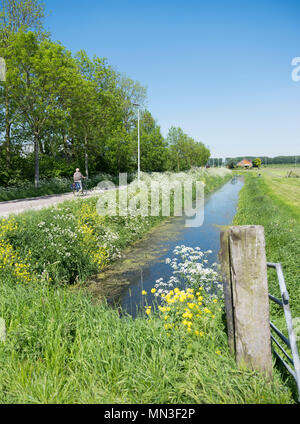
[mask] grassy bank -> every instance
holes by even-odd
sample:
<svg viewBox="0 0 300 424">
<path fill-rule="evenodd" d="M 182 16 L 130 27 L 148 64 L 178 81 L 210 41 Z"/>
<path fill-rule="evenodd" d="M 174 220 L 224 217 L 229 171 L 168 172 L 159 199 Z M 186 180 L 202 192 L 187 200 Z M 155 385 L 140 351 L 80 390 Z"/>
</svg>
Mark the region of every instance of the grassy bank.
<svg viewBox="0 0 300 424">
<path fill-rule="evenodd" d="M 261 172 L 263 176 L 259 178 L 256 174 L 246 176 L 245 185 L 240 195 L 238 212 L 234 220 L 234 224 L 239 225 L 246 225 L 251 224 L 264 226 L 265 232 L 267 260 L 270 262 L 278 262 L 282 264 L 287 286 L 290 296 L 292 316 L 296 318 L 300 316 L 300 290 L 299 281 L 300 259 L 299 253 L 300 249 L 300 209 L 297 203 L 299 199 L 294 199 L 293 195 L 297 189 L 300 193 L 300 180 L 285 178 L 286 171 L 280 176 L 277 172 L 270 174 L 267 170 Z M 271 318 L 275 325 L 279 328 L 287 335 L 286 327 L 283 310 L 271 302 Z M 274 271 L 270 270 L 268 274 L 270 292 L 280 298 L 279 285 Z M 289 382 L 288 384 L 295 389 L 293 380 L 283 371 L 283 378 L 287 378 Z M 299 342 L 297 347 L 300 348 Z"/>
<path fill-rule="evenodd" d="M 5 343 L 0 343 L 0 403 L 99 403 L 103 404 L 126 403 L 176 403 L 287 403 L 291 401 L 289 390 L 282 384 L 276 372 L 273 383 L 267 383 L 261 376 L 249 371 L 238 370 L 228 350 L 223 321 L 219 314 L 202 338 L 188 334 L 182 328 L 167 334 L 164 321 L 156 315 L 132 319 L 128 317 L 120 319 L 117 312 L 109 308 L 103 303 L 95 305 L 85 292 L 73 291 L 65 287 L 56 288 L 40 284 L 35 287 L 16 285 L 7 279 L 0 282 L 0 315 L 7 322 L 7 338 Z"/>
<path fill-rule="evenodd" d="M 0 256 L 0 267 L 2 261 L 3 265 L 0 269 L 0 276 L 8 274 L 17 281 L 31 281 L 40 280 L 60 284 L 83 281 L 93 274 L 101 271 L 114 260 L 118 259 L 125 248 L 140 238 L 151 228 L 163 220 L 164 216 L 143 216 L 130 212 L 125 216 L 100 216 L 96 209 L 99 196 L 86 199 L 78 199 L 64 202 L 55 207 L 44 209 L 40 211 L 31 211 L 0 221 Z M 198 169 L 182 174 L 180 178 L 191 177 L 194 181 L 199 180 L 205 182 L 205 193 L 210 192 L 220 186 L 231 177 L 231 173 L 222 170 L 209 171 Z M 153 181 L 154 178 L 167 180 L 168 174 L 144 176 L 146 182 Z M 137 195 L 138 190 L 133 182 L 129 189 L 129 199 L 134 199 Z M 113 197 L 116 192 L 111 192 Z"/>
<path fill-rule="evenodd" d="M 299 254 L 300 248 L 300 208 L 288 203 L 289 191 L 285 189 L 283 194 L 276 189 L 276 185 L 272 185 L 272 181 L 269 181 L 268 177 L 259 178 L 255 176 L 248 176 L 245 181 L 245 185 L 240 194 L 240 198 L 238 208 L 238 212 L 234 220 L 234 224 L 239 225 L 263 225 L 265 229 L 266 247 L 267 258 L 269 262 L 280 262 L 283 266 L 287 287 L 290 293 L 293 313 L 294 316 L 300 316 L 300 289 L 299 282 L 300 258 Z M 270 290 L 274 291 L 278 294 L 278 283 L 273 277 L 270 281 Z M 300 189 L 300 180 L 298 183 L 298 189 Z M 285 179 L 282 184 L 286 184 Z"/>
<path fill-rule="evenodd" d="M 143 315 L 134 320 L 127 316 L 120 319 L 118 312 L 110 308 L 104 302 L 96 303 L 88 293 L 59 283 L 71 275 L 83 278 L 82 269 L 92 273 L 93 253 L 99 250 L 92 240 L 88 245 L 85 235 L 91 234 L 88 228 L 93 229 L 93 234 L 101 234 L 102 248 L 111 248 L 110 252 L 118 254 L 112 247 L 120 249 L 136 237 L 140 237 L 154 222 L 139 221 L 140 217 L 131 217 L 132 221 L 109 217 L 99 223 L 91 208 L 93 200 L 71 202 L 56 209 L 22 215 L 16 229 L 15 222 L 6 221 L 6 226 L 2 222 L 1 244 L 7 243 L 12 249 L 10 256 L 2 257 L 6 272 L 1 273 L 0 296 L 0 315 L 6 323 L 6 340 L 0 343 L 0 403 L 102 403 L 106 404 L 123 403 L 178 403 L 253 403 L 292 403 L 291 391 L 283 383 L 277 370 L 271 383 L 256 373 L 238 368 L 228 350 L 222 303 L 215 303 L 196 293 L 178 297 L 175 290 L 174 297 L 169 297 L 165 312 L 153 312 L 147 307 Z M 201 175 L 206 181 L 206 190 L 212 190 L 227 179 L 229 174 L 219 175 Z M 68 261 L 62 262 L 58 252 L 67 247 L 72 268 Z M 177 312 L 186 307 L 184 315 L 185 320 L 177 325 Z M 79 221 L 82 232 L 74 236 Z M 110 245 L 106 243 L 110 230 Z M 111 233 L 119 235 L 115 241 Z M 96 232 L 101 229 L 106 228 L 104 233 Z M 191 320 L 195 308 L 197 312 Z M 11 271 L 6 270 L 9 263 Z"/>
</svg>

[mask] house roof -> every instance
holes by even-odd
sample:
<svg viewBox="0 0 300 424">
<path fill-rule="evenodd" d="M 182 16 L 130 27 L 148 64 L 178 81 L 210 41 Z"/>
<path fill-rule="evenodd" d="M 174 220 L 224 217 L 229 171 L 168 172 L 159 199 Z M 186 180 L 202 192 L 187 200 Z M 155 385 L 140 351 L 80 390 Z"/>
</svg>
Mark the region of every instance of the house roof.
<svg viewBox="0 0 300 424">
<path fill-rule="evenodd" d="M 252 162 L 246 159 L 244 159 L 236 165 L 241 166 L 251 166 L 253 165 Z"/>
</svg>

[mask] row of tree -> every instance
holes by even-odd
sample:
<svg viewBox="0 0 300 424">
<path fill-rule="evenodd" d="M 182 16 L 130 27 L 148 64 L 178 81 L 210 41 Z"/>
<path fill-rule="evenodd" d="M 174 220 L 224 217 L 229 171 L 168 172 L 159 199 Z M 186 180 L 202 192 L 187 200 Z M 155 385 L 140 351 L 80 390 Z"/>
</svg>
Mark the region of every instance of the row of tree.
<svg viewBox="0 0 300 424">
<path fill-rule="evenodd" d="M 160 127 L 145 106 L 146 100 L 146 89 L 137 82 L 118 72 L 105 59 L 96 57 L 91 60 L 83 50 L 74 55 L 59 43 L 52 41 L 49 34 L 43 30 L 44 9 L 39 0 L 2 0 L 2 11 L 0 15 L 0 56 L 4 58 L 6 63 L 6 81 L 0 83 L 0 184 L 7 184 L 18 179 L 34 179 L 37 187 L 39 183 L 40 177 L 65 176 L 72 174 L 75 167 L 80 167 L 89 175 L 99 172 L 114 174 L 121 172 L 134 172 L 137 167 L 137 112 L 135 104 L 139 104 L 141 108 L 141 171 L 187 170 L 193 166 L 205 166 L 211 153 L 202 143 L 197 142 L 187 135 L 179 128 L 172 127 L 166 139 L 162 136 Z M 33 144 L 33 153 L 24 155 L 24 145 Z"/>
</svg>

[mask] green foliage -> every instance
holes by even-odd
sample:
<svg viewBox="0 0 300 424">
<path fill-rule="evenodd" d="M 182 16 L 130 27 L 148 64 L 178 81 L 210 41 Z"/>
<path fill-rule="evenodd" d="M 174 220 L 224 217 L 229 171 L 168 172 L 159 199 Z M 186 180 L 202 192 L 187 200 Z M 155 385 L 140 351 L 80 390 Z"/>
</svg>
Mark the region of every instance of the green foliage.
<svg viewBox="0 0 300 424">
<path fill-rule="evenodd" d="M 44 5 L 38 0 L 2 0 L 2 8 L 0 14 L 0 34 L 2 42 L 7 43 L 10 36 L 20 30 L 33 30 L 39 33 L 41 33 L 43 29 L 43 22 L 45 14 L 44 11 Z"/>
<path fill-rule="evenodd" d="M 91 60 L 83 49 L 74 55 L 60 44 L 51 40 L 49 34 L 44 33 L 42 23 L 44 15 L 43 5 L 37 0 L 5 0 L 3 4 L 4 10 L 1 23 L 0 56 L 5 58 L 7 70 L 6 81 L 0 84 L 0 142 L 3 146 L 0 150 L 0 185 L 8 186 L 26 180 L 34 180 L 37 188 L 42 178 L 67 177 L 73 174 L 74 168 L 80 167 L 88 177 L 103 172 L 116 175 L 120 172 L 133 173 L 137 168 L 137 108 L 133 104 L 139 104 L 141 115 L 140 137 L 141 143 L 141 170 L 145 172 L 159 172 L 167 170 L 186 170 L 196 166 L 205 166 L 210 154 L 208 149 L 188 136 L 180 129 L 172 128 L 166 141 L 162 136 L 160 128 L 145 106 L 146 100 L 146 88 L 127 76 L 118 72 L 103 58 L 95 57 Z M 23 152 L 27 144 L 35 150 L 30 154 Z M 179 134 L 174 138 L 174 131 Z"/>
<path fill-rule="evenodd" d="M 253 163 L 253 167 L 260 168 L 262 164 L 262 162 L 260 158 L 256 158 L 252 163 Z"/>
<path fill-rule="evenodd" d="M 168 144 L 170 149 L 169 157 L 171 169 L 179 172 L 183 170 L 187 170 L 192 168 L 194 166 L 205 166 L 209 158 L 210 154 L 209 150 L 201 143 L 196 141 L 184 133 L 181 128 L 171 127 L 168 134 L 167 139 Z"/>
<path fill-rule="evenodd" d="M 236 160 L 232 159 L 227 162 L 227 166 L 229 169 L 233 169 L 236 168 L 237 162 Z"/>
</svg>

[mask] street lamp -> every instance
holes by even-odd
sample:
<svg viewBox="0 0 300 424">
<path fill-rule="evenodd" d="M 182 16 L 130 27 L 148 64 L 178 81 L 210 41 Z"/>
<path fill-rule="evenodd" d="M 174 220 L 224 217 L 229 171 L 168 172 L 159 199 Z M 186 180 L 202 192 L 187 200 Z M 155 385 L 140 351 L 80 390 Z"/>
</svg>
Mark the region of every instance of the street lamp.
<svg viewBox="0 0 300 424">
<path fill-rule="evenodd" d="M 138 107 L 138 182 L 140 182 L 140 175 L 141 171 L 140 166 L 140 109 L 139 111 L 140 104 L 134 103 L 133 106 Z"/>
</svg>

